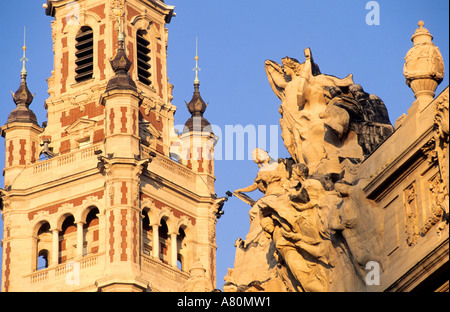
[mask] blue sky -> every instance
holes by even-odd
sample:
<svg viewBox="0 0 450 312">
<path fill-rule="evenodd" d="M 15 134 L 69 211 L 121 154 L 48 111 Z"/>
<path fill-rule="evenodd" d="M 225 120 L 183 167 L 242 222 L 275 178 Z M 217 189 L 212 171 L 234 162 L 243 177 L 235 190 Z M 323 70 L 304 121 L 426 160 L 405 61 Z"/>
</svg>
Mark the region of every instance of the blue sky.
<svg viewBox="0 0 450 312">
<path fill-rule="evenodd" d="M 179 107 L 175 116 L 175 124 L 183 124 L 190 117 L 183 101 L 189 101 L 193 92 L 195 44 L 195 37 L 199 40 L 200 89 L 203 99 L 209 103 L 205 116 L 211 123 L 217 125 L 225 136 L 226 125 L 235 126 L 266 126 L 268 138 L 270 125 L 278 126 L 279 115 L 278 111 L 279 101 L 273 93 L 267 80 L 264 69 L 264 60 L 269 59 L 280 62 L 283 57 L 289 56 L 304 62 L 303 50 L 310 46 L 315 60 L 322 72 L 343 78 L 352 72 L 355 83 L 361 84 L 365 91 L 379 96 L 385 102 L 392 123 L 409 108 L 414 99 L 412 91 L 406 86 L 403 71 L 404 56 L 412 46 L 410 39 L 416 28 L 418 20 L 424 20 L 444 58 L 446 76 L 436 92 L 440 92 L 448 85 L 449 17 L 449 4 L 448 0 L 413 1 L 409 0 L 379 1 L 380 25 L 366 25 L 366 16 L 369 12 L 366 8 L 367 0 L 326 0 L 312 1 L 290 0 L 275 1 L 261 0 L 166 0 L 168 4 L 175 5 L 176 16 L 169 25 L 168 70 L 170 81 L 175 87 L 173 104 Z M 0 12 L 0 37 L 4 46 L 0 51 L 0 125 L 5 124 L 8 114 L 15 106 L 11 98 L 10 90 L 14 91 L 19 87 L 23 39 L 23 27 L 27 26 L 28 87 L 36 96 L 31 106 L 40 123 L 47 120 L 44 102 L 48 95 L 46 79 L 50 76 L 53 65 L 52 41 L 50 23 L 52 19 L 44 14 L 42 7 L 43 0 L 16 0 L 9 2 Z M 217 284 L 220 289 L 228 267 L 233 267 L 235 251 L 234 243 L 240 236 L 244 239 L 249 227 L 248 211 L 250 207 L 232 197 L 224 206 L 225 214 L 217 223 Z M 233 190 L 251 184 L 257 172 L 257 166 L 246 156 L 244 160 L 216 160 L 216 193 L 222 197 L 227 190 Z M 288 157 L 278 132 L 278 157 Z M 0 164 L 4 166 L 4 140 L 0 145 Z M 220 143 L 223 150 L 225 137 Z M 0 188 L 4 178 L 0 175 Z M 4 225 L 0 219 L 0 229 Z"/>
</svg>

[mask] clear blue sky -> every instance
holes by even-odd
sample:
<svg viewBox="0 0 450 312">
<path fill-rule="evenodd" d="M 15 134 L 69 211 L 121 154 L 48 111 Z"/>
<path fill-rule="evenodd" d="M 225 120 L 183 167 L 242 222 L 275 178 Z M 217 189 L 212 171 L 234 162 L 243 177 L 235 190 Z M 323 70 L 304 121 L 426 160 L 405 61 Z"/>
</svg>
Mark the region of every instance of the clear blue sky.
<svg viewBox="0 0 450 312">
<path fill-rule="evenodd" d="M 410 39 L 416 28 L 418 20 L 424 20 L 444 58 L 446 76 L 436 93 L 440 92 L 448 85 L 449 17 L 449 2 L 445 0 L 420 1 L 402 0 L 391 1 L 385 0 L 378 1 L 380 8 L 380 25 L 366 25 L 366 16 L 370 11 L 365 9 L 367 0 L 328 0 L 312 1 L 290 0 L 277 1 L 261 0 L 230 0 L 226 1 L 200 0 L 166 0 L 168 4 L 175 5 L 177 15 L 169 25 L 168 70 L 170 81 L 175 86 L 173 104 L 179 107 L 175 116 L 175 124 L 183 124 L 189 117 L 184 101 L 189 101 L 193 92 L 195 44 L 195 37 L 199 38 L 199 63 L 202 98 L 210 104 L 204 116 L 213 124 L 218 125 L 225 136 L 225 125 L 267 126 L 267 137 L 269 125 L 278 125 L 279 116 L 278 111 L 279 101 L 272 92 L 264 71 L 264 60 L 269 59 L 280 62 L 283 57 L 290 56 L 304 62 L 303 51 L 307 46 L 311 48 L 315 60 L 323 73 L 341 77 L 353 73 L 355 83 L 361 84 L 366 92 L 378 95 L 386 104 L 392 123 L 409 108 L 414 99 L 412 91 L 406 86 L 402 70 L 405 55 L 412 45 Z M 44 14 L 42 7 L 43 0 L 16 0 L 8 2 L 0 12 L 0 36 L 3 47 L 0 51 L 0 125 L 5 124 L 8 114 L 15 106 L 11 98 L 10 90 L 14 91 L 19 87 L 23 39 L 23 27 L 27 26 L 28 87 L 36 96 L 31 106 L 40 123 L 47 120 L 44 102 L 48 95 L 46 79 L 50 77 L 53 66 L 52 44 L 50 23 L 52 19 Z M 225 214 L 217 223 L 217 284 L 220 289 L 228 267 L 233 267 L 235 251 L 234 243 L 240 236 L 244 239 L 249 227 L 248 206 L 232 197 L 224 206 Z M 216 160 L 216 193 L 222 197 L 227 190 L 233 190 L 251 184 L 257 172 L 257 166 L 247 156 L 244 160 Z M 288 156 L 279 137 L 278 158 Z M 0 145 L 0 165 L 4 165 L 4 140 Z M 3 187 L 3 177 L 0 177 L 0 187 Z M 0 219 L 1 230 L 4 225 Z"/>
</svg>

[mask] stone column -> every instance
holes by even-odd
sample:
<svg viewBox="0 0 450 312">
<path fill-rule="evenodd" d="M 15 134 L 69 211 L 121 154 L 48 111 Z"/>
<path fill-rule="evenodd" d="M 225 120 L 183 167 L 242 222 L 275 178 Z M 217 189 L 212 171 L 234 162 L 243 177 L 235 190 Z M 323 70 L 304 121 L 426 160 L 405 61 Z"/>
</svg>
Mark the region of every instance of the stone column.
<svg viewBox="0 0 450 312">
<path fill-rule="evenodd" d="M 171 236 L 171 265 L 175 267 L 177 267 L 177 253 L 178 255 L 177 248 L 177 235 L 176 233 L 172 233 Z"/>
<path fill-rule="evenodd" d="M 78 223 L 77 221 L 77 245 L 76 256 L 79 257 L 83 257 L 83 242 L 84 244 L 83 235 L 83 228 L 84 222 L 79 221 Z"/>
<path fill-rule="evenodd" d="M 55 266 L 58 265 L 59 251 L 59 229 L 53 229 L 52 232 L 53 237 L 52 240 L 52 257 L 51 262 L 50 264 Z"/>
<path fill-rule="evenodd" d="M 152 251 L 153 255 L 152 255 L 155 259 L 159 259 L 159 225 L 152 225 L 153 239 L 153 246 Z"/>
</svg>

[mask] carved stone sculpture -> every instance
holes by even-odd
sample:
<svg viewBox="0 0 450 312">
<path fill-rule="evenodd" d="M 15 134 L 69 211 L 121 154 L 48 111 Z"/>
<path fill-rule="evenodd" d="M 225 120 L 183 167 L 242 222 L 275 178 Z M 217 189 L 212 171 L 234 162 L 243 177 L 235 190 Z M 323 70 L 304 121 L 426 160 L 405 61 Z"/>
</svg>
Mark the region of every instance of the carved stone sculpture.
<svg viewBox="0 0 450 312">
<path fill-rule="evenodd" d="M 208 279 L 206 275 L 206 271 L 204 267 L 200 262 L 200 258 L 196 258 L 195 261 L 189 270 L 190 276 L 186 283 L 184 287 L 184 292 L 210 292 L 213 290 Z"/>
<path fill-rule="evenodd" d="M 287 57 L 283 59 L 283 66 L 272 61 L 265 61 L 266 72 L 273 90 L 282 102 L 279 110 L 281 115 L 280 124 L 284 143 L 295 162 L 306 164 L 312 174 L 341 173 L 342 166 L 341 162 L 347 159 L 351 159 L 355 162 L 360 162 L 393 131 L 384 103 L 378 97 L 366 93 L 360 85 L 354 84 L 352 74 L 341 80 L 333 76 L 321 74 L 318 65 L 314 63 L 309 47 L 305 52 L 305 63 L 300 64 L 297 60 Z"/>
<path fill-rule="evenodd" d="M 235 191 L 234 195 L 250 205 L 251 233 L 257 233 L 261 230 L 270 238 L 275 248 L 265 248 L 266 259 L 276 259 L 277 265 L 271 267 L 270 280 L 259 279 L 259 287 L 269 291 L 282 284 L 287 291 L 354 291 L 363 285 L 365 265 L 370 261 L 381 261 L 380 210 L 362 194 L 362 178 L 359 173 L 359 165 L 393 130 L 384 104 L 378 97 L 366 93 L 361 86 L 354 83 L 351 74 L 344 79 L 322 74 L 313 60 L 310 49 L 305 49 L 305 64 L 288 57 L 283 59 L 282 65 L 272 61 L 265 61 L 266 72 L 273 90 L 280 99 L 280 122 L 284 143 L 292 158 L 275 161 L 262 149 L 254 149 L 253 159 L 260 169 L 252 185 Z M 235 267 L 226 277 L 226 289 L 240 289 L 235 272 L 243 264 L 238 252 Z M 260 190 L 265 195 L 258 200 L 254 200 L 244 193 Z M 241 249 L 249 243 L 248 239 L 238 244 Z"/>
</svg>

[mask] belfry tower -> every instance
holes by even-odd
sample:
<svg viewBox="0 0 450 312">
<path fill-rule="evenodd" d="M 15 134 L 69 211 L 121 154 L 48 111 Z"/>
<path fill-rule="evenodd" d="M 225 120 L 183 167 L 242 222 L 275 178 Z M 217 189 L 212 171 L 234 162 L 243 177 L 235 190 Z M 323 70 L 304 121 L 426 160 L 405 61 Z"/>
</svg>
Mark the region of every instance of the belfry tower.
<svg viewBox="0 0 450 312">
<path fill-rule="evenodd" d="M 188 289 L 212 290 L 216 287 L 215 264 L 215 226 L 221 201 L 215 195 L 213 150 L 216 139 L 211 128 L 186 127 L 182 134 L 174 134 L 173 126 L 176 107 L 171 103 L 173 86 L 168 82 L 166 61 L 168 32 L 166 26 L 174 15 L 174 7 L 159 0 L 49 0 L 44 6 L 46 14 L 51 17 L 54 57 L 54 68 L 48 82 L 49 97 L 45 103 L 48 119 L 41 128 L 29 106 L 33 99 L 26 82 L 25 56 L 19 89 L 12 96 L 17 108 L 10 113 L 7 123 L 0 129 L 6 145 L 5 186 L 0 190 L 2 215 L 4 222 L 2 275 L 1 291 L 182 291 Z M 191 113 L 202 118 L 206 107 L 200 96 L 197 83 Z M 197 146 L 189 146 L 197 138 L 201 143 Z M 196 272 L 194 281 L 190 273 L 191 267 Z M 200 279 L 202 286 L 194 285 Z"/>
</svg>

